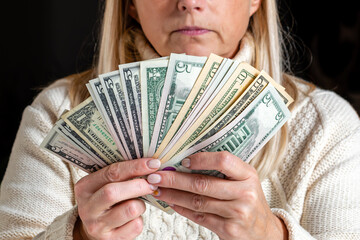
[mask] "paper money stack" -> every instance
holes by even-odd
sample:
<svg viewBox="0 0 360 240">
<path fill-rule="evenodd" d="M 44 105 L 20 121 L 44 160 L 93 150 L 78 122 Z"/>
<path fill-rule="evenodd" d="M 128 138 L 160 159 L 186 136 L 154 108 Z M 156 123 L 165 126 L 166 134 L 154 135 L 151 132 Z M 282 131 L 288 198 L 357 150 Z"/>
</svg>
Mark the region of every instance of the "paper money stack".
<svg viewBox="0 0 360 240">
<path fill-rule="evenodd" d="M 181 166 L 181 160 L 190 155 L 200 151 L 228 151 L 248 162 L 271 138 L 283 125 L 290 116 L 288 106 L 293 101 L 282 86 L 277 83 L 265 72 L 261 72 L 244 62 L 238 62 L 212 54 L 208 57 L 201 57 L 182 54 L 172 54 L 168 57 L 120 65 L 118 70 L 100 75 L 87 84 L 91 97 L 61 116 L 40 146 L 89 173 L 116 162 L 145 157 L 159 158 L 162 163 L 161 169 L 189 171 Z M 143 199 L 166 211 L 170 208 L 164 203 L 146 195 Z M 221 177 L 221 173 L 214 171 L 201 172 Z"/>
</svg>

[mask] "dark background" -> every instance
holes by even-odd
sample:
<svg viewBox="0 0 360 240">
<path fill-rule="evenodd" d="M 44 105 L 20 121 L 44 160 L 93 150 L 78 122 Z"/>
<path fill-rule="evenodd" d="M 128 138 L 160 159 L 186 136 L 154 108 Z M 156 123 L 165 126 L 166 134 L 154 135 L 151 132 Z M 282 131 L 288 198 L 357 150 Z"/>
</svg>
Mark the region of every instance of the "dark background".
<svg viewBox="0 0 360 240">
<path fill-rule="evenodd" d="M 40 89 L 56 79 L 84 70 L 91 65 L 91 60 L 97 38 L 98 22 L 97 18 L 99 14 L 98 8 L 100 0 L 78 0 L 74 1 L 66 0 L 57 1 L 53 0 L 45 0 L 31 1 L 27 0 L 22 2 L 8 1 L 2 2 L 1 27 L 1 55 L 2 59 L 1 70 L 1 83 L 0 94 L 1 114 L 0 123 L 1 129 L 0 181 L 5 170 L 13 142 L 25 107 L 30 104 Z M 294 39 L 299 42 L 294 48 L 293 58 L 298 60 L 293 63 L 293 72 L 323 88 L 335 91 L 346 99 L 360 112 L 359 62 L 360 12 L 359 8 L 354 7 L 355 2 L 345 1 L 322 4 L 312 0 L 282 0 L 279 4 L 281 8 L 280 15 L 281 20 L 285 26 L 285 30 L 292 30 Z"/>
</svg>

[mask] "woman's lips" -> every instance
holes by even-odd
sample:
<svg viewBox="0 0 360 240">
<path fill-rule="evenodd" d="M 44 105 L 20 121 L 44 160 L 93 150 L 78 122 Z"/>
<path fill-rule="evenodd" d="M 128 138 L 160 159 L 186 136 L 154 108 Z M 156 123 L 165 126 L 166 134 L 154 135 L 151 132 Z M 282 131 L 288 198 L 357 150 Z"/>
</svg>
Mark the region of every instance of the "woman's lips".
<svg viewBox="0 0 360 240">
<path fill-rule="evenodd" d="M 194 36 L 201 35 L 209 32 L 209 30 L 207 29 L 202 28 L 198 27 L 186 27 L 179 29 L 174 32 L 177 32 L 185 35 Z"/>
</svg>

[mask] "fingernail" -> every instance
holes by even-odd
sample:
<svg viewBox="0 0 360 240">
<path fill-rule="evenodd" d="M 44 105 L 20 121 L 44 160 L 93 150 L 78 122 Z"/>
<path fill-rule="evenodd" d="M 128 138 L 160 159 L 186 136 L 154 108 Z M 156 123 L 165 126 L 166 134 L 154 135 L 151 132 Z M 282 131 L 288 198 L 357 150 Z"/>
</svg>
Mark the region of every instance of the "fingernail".
<svg viewBox="0 0 360 240">
<path fill-rule="evenodd" d="M 174 207 L 174 204 L 167 203 L 170 207 Z"/>
<path fill-rule="evenodd" d="M 154 196 L 160 196 L 161 194 L 161 193 L 160 189 L 155 190 L 152 194 Z"/>
<path fill-rule="evenodd" d="M 161 180 L 161 176 L 158 174 L 150 174 L 149 176 L 148 174 L 147 181 L 152 184 L 159 183 Z"/>
<path fill-rule="evenodd" d="M 185 158 L 186 159 L 183 159 L 181 164 L 183 164 L 181 165 L 187 168 L 191 167 L 190 166 L 190 159 L 189 158 Z"/>
<path fill-rule="evenodd" d="M 160 160 L 156 159 L 151 159 L 153 160 L 149 160 L 147 163 L 147 166 L 152 169 L 157 169 L 159 168 L 161 164 Z"/>
<path fill-rule="evenodd" d="M 158 186 L 156 186 L 149 184 L 150 189 L 154 191 L 158 189 Z"/>
</svg>

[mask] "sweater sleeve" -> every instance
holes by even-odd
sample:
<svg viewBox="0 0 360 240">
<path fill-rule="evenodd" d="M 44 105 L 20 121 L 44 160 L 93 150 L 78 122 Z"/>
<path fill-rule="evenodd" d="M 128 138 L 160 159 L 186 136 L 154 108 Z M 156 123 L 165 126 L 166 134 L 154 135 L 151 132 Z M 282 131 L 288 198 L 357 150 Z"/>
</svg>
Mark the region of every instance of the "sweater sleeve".
<svg viewBox="0 0 360 240">
<path fill-rule="evenodd" d="M 288 184 L 287 189 L 291 189 L 289 185 L 297 186 L 288 197 L 285 209 L 272 209 L 273 213 L 283 220 L 289 230 L 289 239 L 295 240 L 318 239 L 330 240 L 335 239 L 360 239 L 360 139 L 360 123 L 359 118 L 349 104 L 335 95 L 326 93 L 317 95 L 314 99 L 316 108 L 319 117 L 313 128 L 309 129 L 310 135 L 304 139 L 306 148 L 300 153 L 301 164 L 298 165 L 297 170 L 287 168 L 290 174 L 299 176 L 294 178 L 293 182 Z"/>
<path fill-rule="evenodd" d="M 1 186 L 0 201 L 0 239 L 31 239 L 37 235 L 36 239 L 72 239 L 72 229 L 77 216 L 73 191 L 73 186 L 74 182 L 72 176 L 73 169 L 69 165 L 58 158 L 40 149 L 39 146 L 42 141 L 53 125 L 63 110 L 69 106 L 66 87 L 53 86 L 52 89 L 40 94 L 31 106 L 28 106 L 24 111 L 21 123 L 14 143 L 6 172 Z"/>
<path fill-rule="evenodd" d="M 307 193 L 305 197 L 304 212 L 301 222 L 304 227 L 317 239 L 346 239 L 350 240 L 360 239 L 360 158 L 360 127 L 357 127 L 353 132 L 335 145 L 328 152 L 316 166 L 310 180 Z"/>
<path fill-rule="evenodd" d="M 283 220 L 288 230 L 290 240 L 308 240 L 312 239 L 335 240 L 345 239 L 352 240 L 356 240 L 360 239 L 360 165 L 360 128 L 358 127 L 353 134 L 337 144 L 317 165 L 312 175 L 312 179 L 305 196 L 303 211 L 300 221 L 286 210 L 275 208 L 271 211 L 278 217 Z M 331 165 L 333 156 L 339 158 L 338 163 Z"/>
</svg>

